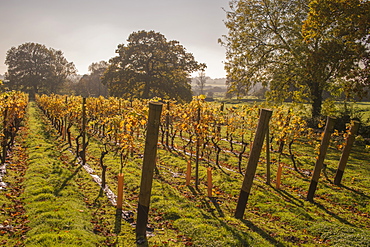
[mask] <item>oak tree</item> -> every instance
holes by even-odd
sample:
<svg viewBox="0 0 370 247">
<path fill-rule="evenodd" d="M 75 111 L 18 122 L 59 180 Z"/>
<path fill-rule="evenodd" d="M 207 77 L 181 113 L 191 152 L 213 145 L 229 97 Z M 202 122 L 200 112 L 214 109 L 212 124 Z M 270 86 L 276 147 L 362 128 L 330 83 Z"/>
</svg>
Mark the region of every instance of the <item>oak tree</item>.
<svg viewBox="0 0 370 247">
<path fill-rule="evenodd" d="M 186 49 L 177 41 L 173 40 L 169 41 L 160 33 L 153 31 L 146 31 L 142 31 L 134 32 L 129 36 L 127 45 L 123 44 L 118 45 L 116 52 L 118 55 L 110 60 L 110 64 L 102 78 L 102 82 L 108 86 L 110 95 L 128 98 L 150 98 L 154 97 L 169 98 L 184 101 L 189 101 L 192 97 L 190 82 L 190 73 L 206 68 L 205 64 L 196 62 L 191 53 L 186 52 Z"/>
<path fill-rule="evenodd" d="M 60 86 L 66 81 L 67 77 L 75 73 L 76 71 L 74 64 L 70 62 L 68 62 L 64 56 L 62 51 L 51 48 L 48 48 L 44 45 L 36 43 L 24 43 L 17 47 L 13 47 L 7 51 L 5 64 L 8 65 L 8 70 L 6 74 L 6 79 L 9 80 L 9 87 L 12 89 L 21 90 L 30 94 L 30 98 L 33 98 L 36 93 L 56 93 Z"/>
<path fill-rule="evenodd" d="M 333 48 L 337 49 L 336 55 L 340 61 L 334 70 L 337 76 L 335 86 L 339 86 L 341 90 L 346 96 L 346 100 L 357 97 L 361 98 L 366 95 L 366 88 L 370 83 L 370 10 L 370 2 L 366 0 L 316 0 L 309 3 L 310 10 L 307 18 L 304 22 L 302 30 L 306 42 L 312 46 L 315 43 L 320 43 L 322 47 Z M 330 50 L 328 55 L 333 54 Z"/>
<path fill-rule="evenodd" d="M 226 25 L 229 30 L 227 35 L 220 41 L 226 48 L 226 55 L 227 61 L 225 65 L 230 81 L 237 84 L 242 83 L 249 87 L 260 81 L 269 88 L 268 99 L 273 99 L 281 101 L 290 98 L 295 101 L 301 101 L 308 100 L 312 106 L 312 118 L 318 117 L 321 113 L 324 91 L 331 91 L 336 87 L 341 87 L 340 79 L 350 82 L 347 77 L 350 72 L 359 71 L 363 63 L 361 62 L 368 52 L 368 45 L 363 41 L 368 35 L 368 23 L 361 35 L 351 35 L 355 32 L 349 33 L 344 40 L 339 33 L 334 32 L 331 23 L 337 24 L 338 30 L 342 30 L 343 24 L 348 25 L 344 29 L 348 31 L 361 23 L 339 22 L 335 18 L 341 19 L 341 15 L 335 15 L 331 21 L 321 23 L 320 30 L 315 29 L 313 18 L 320 23 L 320 19 L 315 17 L 315 6 L 324 9 L 329 0 L 247 0 L 230 0 L 230 9 L 227 13 Z M 363 9 L 368 7 L 360 4 L 368 1 L 350 0 L 361 5 L 357 8 Z M 329 11 L 329 13 L 322 13 L 322 16 L 334 14 Z M 347 2 L 339 0 L 335 2 Z"/>
</svg>

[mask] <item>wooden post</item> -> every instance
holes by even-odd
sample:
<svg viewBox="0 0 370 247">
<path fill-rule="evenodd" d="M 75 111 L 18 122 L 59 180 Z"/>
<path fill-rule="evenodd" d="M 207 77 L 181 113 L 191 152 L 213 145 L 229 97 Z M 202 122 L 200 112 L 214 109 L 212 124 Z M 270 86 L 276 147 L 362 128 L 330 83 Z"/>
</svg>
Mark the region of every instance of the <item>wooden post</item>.
<svg viewBox="0 0 370 247">
<path fill-rule="evenodd" d="M 150 102 L 149 105 L 149 113 L 145 145 L 144 156 L 141 179 L 139 199 L 137 215 L 136 236 L 137 244 L 140 244 L 142 246 L 147 246 L 147 242 L 146 233 L 148 218 L 150 199 L 151 195 L 152 183 L 156 158 L 157 151 L 157 147 L 159 131 L 160 120 L 162 108 L 162 104 Z"/>
<path fill-rule="evenodd" d="M 358 121 L 354 121 L 352 126 L 351 127 L 348 138 L 347 138 L 345 146 L 343 150 L 342 155 L 340 159 L 334 180 L 334 184 L 336 185 L 340 185 L 349 156 L 351 149 L 355 140 L 356 135 L 359 128 L 360 124 Z"/>
<path fill-rule="evenodd" d="M 327 117 L 327 121 L 323 136 L 320 147 L 319 153 L 314 170 L 310 185 L 307 196 L 307 200 L 313 203 L 313 199 L 320 175 L 323 165 L 326 154 L 329 144 L 331 136 L 331 134 L 334 128 L 335 119 L 331 117 Z"/>
<path fill-rule="evenodd" d="M 119 173 L 118 178 L 118 185 L 117 202 L 117 208 L 118 210 L 122 210 L 123 196 L 123 191 L 124 177 L 123 173 Z"/>
<path fill-rule="evenodd" d="M 213 168 L 209 167 L 207 169 L 207 189 L 208 197 L 212 197 L 212 190 L 213 186 L 212 181 L 212 169 Z"/>
<path fill-rule="evenodd" d="M 170 108 L 170 103 L 168 100 L 167 104 L 167 108 L 166 121 L 166 135 L 165 133 L 166 137 L 165 135 L 166 139 L 166 147 L 169 148 L 169 134 L 170 118 L 170 112 L 169 114 Z"/>
<path fill-rule="evenodd" d="M 2 148 L 2 150 L 1 163 L 4 164 L 6 160 L 7 152 L 7 143 L 8 133 L 6 128 L 7 123 L 8 107 L 6 106 L 4 110 L 3 121 L 3 139 L 1 144 Z"/>
<path fill-rule="evenodd" d="M 186 179 L 186 186 L 190 185 L 191 175 L 191 160 L 189 160 L 187 164 Z"/>
<path fill-rule="evenodd" d="M 269 131 L 269 127 L 268 125 L 266 132 L 266 184 L 269 185 L 270 185 L 271 178 L 271 174 L 270 157 L 270 148 Z"/>
<path fill-rule="evenodd" d="M 82 149 L 81 154 L 82 164 L 85 165 L 86 163 L 86 128 L 86 99 L 85 96 L 82 100 Z"/>
<path fill-rule="evenodd" d="M 282 172 L 282 168 L 283 168 L 282 164 L 279 164 L 277 173 L 276 184 L 276 189 L 280 189 L 281 180 Z"/>
<path fill-rule="evenodd" d="M 251 150 L 245 174 L 238 201 L 235 213 L 235 218 L 241 219 L 244 213 L 253 182 L 258 162 L 266 134 L 266 132 L 272 112 L 271 110 L 263 109 L 262 108 L 255 136 Z"/>
<path fill-rule="evenodd" d="M 62 129 L 62 137 L 63 141 L 66 141 L 67 123 L 67 115 L 65 115 L 64 118 Z M 65 104 L 67 108 L 68 100 L 68 96 L 66 96 L 65 99 Z"/>
<path fill-rule="evenodd" d="M 195 185 L 196 189 L 198 189 L 199 181 L 199 161 L 200 143 L 200 139 L 199 134 L 200 136 L 199 129 L 198 130 L 197 128 L 196 133 L 196 158 L 195 175 Z M 201 110 L 199 106 L 198 108 L 197 113 L 197 124 L 198 128 L 199 128 L 201 114 Z"/>
</svg>

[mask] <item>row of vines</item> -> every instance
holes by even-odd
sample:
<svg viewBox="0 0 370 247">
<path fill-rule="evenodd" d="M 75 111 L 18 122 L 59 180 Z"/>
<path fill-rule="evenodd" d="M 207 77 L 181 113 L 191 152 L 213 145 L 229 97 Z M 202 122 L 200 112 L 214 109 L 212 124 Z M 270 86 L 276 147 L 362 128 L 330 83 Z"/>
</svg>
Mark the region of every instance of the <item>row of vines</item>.
<svg viewBox="0 0 370 247">
<path fill-rule="evenodd" d="M 8 151 L 10 150 L 14 143 L 16 134 L 20 127 L 21 127 L 21 123 L 25 115 L 25 110 L 28 103 L 28 95 L 24 93 L 12 91 L 0 94 L 0 135 L 2 151 L 0 155 L 2 164 L 5 163 Z"/>
<path fill-rule="evenodd" d="M 233 172 L 243 173 L 242 161 L 248 157 L 253 140 L 261 105 L 226 106 L 220 103 L 209 103 L 200 98 L 196 98 L 188 104 L 180 104 L 170 101 L 164 102 L 160 130 L 160 143 L 163 148 L 179 153 L 188 159 L 196 161 L 197 167 L 199 159 L 206 161 L 209 165 L 221 169 L 224 173 Z M 125 164 L 126 160 L 131 156 L 143 154 L 144 137 L 148 113 L 148 100 L 127 100 L 115 98 L 87 98 L 83 104 L 83 100 L 80 96 L 43 95 L 36 98 L 37 103 L 49 118 L 60 133 L 75 150 L 77 155 L 84 157 L 89 138 L 94 137 L 100 139 L 104 146 L 101 159 L 105 153 L 113 151 L 121 156 L 121 169 Z M 319 146 L 321 133 L 318 129 L 307 128 L 304 119 L 285 106 L 273 108 L 273 114 L 270 121 L 268 141 L 268 150 L 278 154 L 287 156 L 291 159 L 294 169 L 298 170 L 296 159 L 299 155 L 293 147 L 303 144 L 310 145 L 314 148 Z M 237 162 L 230 163 L 221 161 L 220 156 L 232 156 Z M 337 133 L 338 147 L 343 140 L 344 134 Z M 71 131 L 72 125 L 77 129 L 78 135 L 73 136 Z M 85 106 L 85 117 L 82 113 Z"/>
</svg>

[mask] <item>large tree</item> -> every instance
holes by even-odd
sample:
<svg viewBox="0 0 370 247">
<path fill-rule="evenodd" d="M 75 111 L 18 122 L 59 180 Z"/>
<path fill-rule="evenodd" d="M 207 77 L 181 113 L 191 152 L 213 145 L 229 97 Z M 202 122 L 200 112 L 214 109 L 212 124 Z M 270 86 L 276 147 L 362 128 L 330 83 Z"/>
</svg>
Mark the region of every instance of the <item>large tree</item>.
<svg viewBox="0 0 370 247">
<path fill-rule="evenodd" d="M 346 99 L 365 96 L 366 92 L 366 88 L 370 83 L 370 58 L 369 54 L 370 48 L 370 2 L 366 0 L 316 0 L 309 3 L 310 10 L 303 26 L 303 35 L 306 42 L 312 46 L 314 42 L 319 43 L 323 46 L 336 48 L 341 53 L 338 57 L 342 60 L 335 69 L 337 79 L 335 85 L 341 87 L 341 91 L 345 93 Z"/>
<path fill-rule="evenodd" d="M 229 30 L 228 35 L 221 41 L 227 48 L 226 54 L 227 60 L 225 67 L 232 82 L 237 83 L 242 83 L 250 87 L 259 81 L 270 88 L 269 99 L 283 100 L 289 98 L 296 101 L 309 100 L 312 106 L 312 118 L 320 115 L 324 91 L 332 91 L 333 87 L 340 86 L 339 79 L 344 79 L 347 72 L 356 70 L 362 66 L 360 62 L 364 56 L 364 51 L 369 51 L 358 35 L 347 35 L 346 41 L 337 36 L 327 37 L 332 26 L 321 26 L 326 32 L 321 30 L 320 35 L 314 35 L 310 25 L 315 23 L 308 20 L 309 13 L 313 12 L 314 3 L 323 8 L 323 3 L 331 1 L 317 0 L 313 1 L 305 0 L 232 0 L 225 24 Z M 361 9 L 366 7 L 360 4 L 368 1 L 350 0 L 359 4 Z M 346 1 L 334 0 L 341 3 Z M 346 24 L 351 28 L 351 23 Z M 366 29 L 368 33 L 368 23 Z"/>
<path fill-rule="evenodd" d="M 9 86 L 13 89 L 21 90 L 29 93 L 31 98 L 37 93 L 56 93 L 59 88 L 66 80 L 68 76 L 74 74 L 76 71 L 74 64 L 67 61 L 63 55 L 62 51 L 56 50 L 52 48 L 48 48 L 44 45 L 36 43 L 24 43 L 7 51 L 5 64 L 8 65 L 8 70 L 6 74 L 6 79 L 9 80 Z"/>
<path fill-rule="evenodd" d="M 109 91 L 112 96 L 119 96 L 129 98 L 147 98 L 156 97 L 169 98 L 186 101 L 191 100 L 192 96 L 189 77 L 192 72 L 205 68 L 205 64 L 196 62 L 192 54 L 187 52 L 186 49 L 175 40 L 169 41 L 162 34 L 152 31 L 140 31 L 132 33 L 129 37 L 127 45 L 123 44 L 118 45 L 116 52 L 118 55 L 110 60 L 110 65 L 103 75 L 102 82 L 108 86 Z"/>
</svg>

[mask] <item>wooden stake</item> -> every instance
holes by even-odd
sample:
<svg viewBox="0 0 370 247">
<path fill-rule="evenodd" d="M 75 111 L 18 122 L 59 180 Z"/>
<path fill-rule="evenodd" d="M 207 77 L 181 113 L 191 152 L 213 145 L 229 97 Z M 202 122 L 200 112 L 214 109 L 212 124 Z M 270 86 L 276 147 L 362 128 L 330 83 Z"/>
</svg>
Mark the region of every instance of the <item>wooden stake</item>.
<svg viewBox="0 0 370 247">
<path fill-rule="evenodd" d="M 207 187 L 208 197 L 212 197 L 212 190 L 213 186 L 212 181 L 212 169 L 213 168 L 209 167 L 207 169 Z"/>
<path fill-rule="evenodd" d="M 270 159 L 270 148 L 269 131 L 269 127 L 267 127 L 266 134 L 266 178 L 266 184 L 269 185 L 270 185 L 271 178 L 271 174 Z"/>
<path fill-rule="evenodd" d="M 195 173 L 195 186 L 198 191 L 199 179 L 199 162 L 200 156 L 199 158 L 200 146 L 200 133 L 197 132 L 200 130 L 196 130 L 196 156 Z M 200 107 L 198 107 L 197 112 L 197 125 L 199 128 L 201 114 L 201 110 Z"/>
<path fill-rule="evenodd" d="M 124 181 L 124 177 L 123 173 L 119 173 L 118 178 L 118 184 L 117 201 L 117 209 L 122 210 L 123 198 L 123 189 Z"/>
<path fill-rule="evenodd" d="M 351 150 L 358 130 L 360 125 L 360 122 L 356 121 L 354 121 L 352 126 L 351 127 L 350 132 L 348 137 L 340 159 L 334 180 L 334 184 L 336 185 L 340 185 L 349 156 Z"/>
<path fill-rule="evenodd" d="M 318 159 L 317 159 L 313 174 L 308 192 L 307 196 L 307 200 L 311 202 L 313 202 L 313 198 L 318 184 L 318 182 L 323 165 L 326 154 L 329 144 L 331 136 L 331 134 L 334 128 L 335 119 L 331 117 L 327 117 L 327 121 L 320 147 Z"/>
<path fill-rule="evenodd" d="M 2 149 L 1 163 L 4 164 L 6 160 L 7 152 L 7 140 L 8 136 L 7 127 L 7 123 L 8 107 L 6 106 L 4 111 L 3 120 L 3 139 L 1 143 Z"/>
<path fill-rule="evenodd" d="M 67 127 L 67 115 L 64 116 L 64 120 L 63 124 L 64 122 L 62 129 L 62 137 L 63 141 L 66 141 Z M 65 104 L 67 108 L 68 100 L 68 96 L 66 96 L 65 99 Z"/>
<path fill-rule="evenodd" d="M 276 184 L 276 189 L 280 189 L 281 179 L 282 171 L 283 167 L 282 164 L 279 164 L 277 173 Z"/>
<path fill-rule="evenodd" d="M 187 164 L 186 180 L 186 186 L 190 185 L 191 175 L 191 161 L 189 160 Z"/>
<path fill-rule="evenodd" d="M 86 163 L 86 121 L 87 123 L 86 114 L 86 98 L 83 98 L 82 101 L 82 149 L 81 154 L 82 164 L 85 165 Z"/>
<path fill-rule="evenodd" d="M 162 104 L 158 103 L 150 102 L 149 107 L 149 113 L 145 145 L 144 156 L 141 179 L 137 216 L 136 235 L 137 243 L 143 246 L 148 246 L 146 235 L 147 224 L 148 220 L 149 208 L 154 170 L 156 160 L 158 139 L 159 131 L 160 120 L 162 108 Z"/>
<path fill-rule="evenodd" d="M 235 218 L 241 219 L 244 213 L 253 182 L 258 162 L 262 148 L 270 118 L 272 114 L 272 110 L 262 109 L 257 127 L 256 133 L 251 150 L 245 174 L 238 201 L 235 213 Z"/>
</svg>

